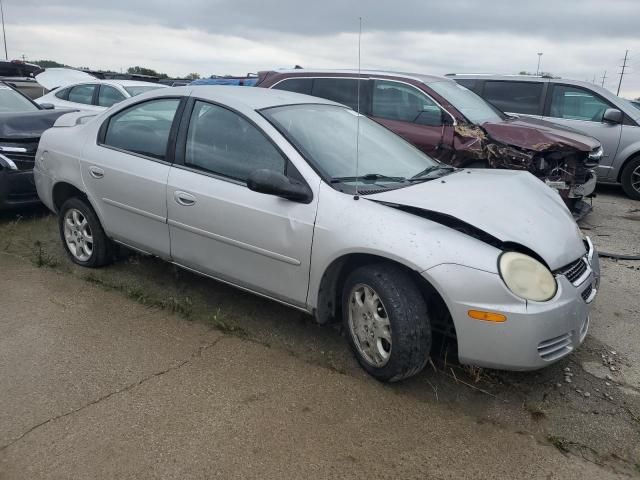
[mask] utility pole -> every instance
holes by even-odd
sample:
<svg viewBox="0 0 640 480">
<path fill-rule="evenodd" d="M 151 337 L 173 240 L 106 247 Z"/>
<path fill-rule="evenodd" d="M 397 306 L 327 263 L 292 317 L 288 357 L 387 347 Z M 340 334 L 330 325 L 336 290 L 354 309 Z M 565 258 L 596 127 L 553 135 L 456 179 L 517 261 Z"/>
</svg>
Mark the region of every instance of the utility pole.
<svg viewBox="0 0 640 480">
<path fill-rule="evenodd" d="M 4 14 L 3 9 L 2 0 L 0 0 L 0 14 L 2 22 L 2 28 L 4 44 L 5 55 L 5 59 L 8 60 L 7 44 L 6 39 L 5 25 L 4 18 Z"/>
<path fill-rule="evenodd" d="M 594 73 L 593 78 L 591 83 L 595 84 L 596 78 L 596 73 L 595 75 Z"/>
<path fill-rule="evenodd" d="M 536 72 L 536 76 L 538 76 L 540 72 L 540 68 L 541 58 L 543 54 L 543 52 L 539 52 L 537 53 L 538 57 L 538 63 Z"/>
<path fill-rule="evenodd" d="M 605 79 L 607 78 L 607 74 L 606 76 L 607 71 L 605 69 L 604 74 L 601 78 L 602 78 L 602 81 L 601 86 L 604 88 Z"/>
<path fill-rule="evenodd" d="M 628 50 L 626 50 L 621 72 L 620 71 L 620 76 L 619 83 L 616 95 L 619 95 L 621 87 L 621 85 L 626 66 L 628 54 Z"/>
</svg>

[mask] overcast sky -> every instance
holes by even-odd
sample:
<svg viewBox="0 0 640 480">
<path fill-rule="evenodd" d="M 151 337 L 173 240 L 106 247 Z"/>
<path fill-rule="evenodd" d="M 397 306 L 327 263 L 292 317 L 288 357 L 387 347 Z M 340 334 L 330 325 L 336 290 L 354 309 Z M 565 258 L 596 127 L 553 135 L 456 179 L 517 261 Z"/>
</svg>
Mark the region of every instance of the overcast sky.
<svg viewBox="0 0 640 480">
<path fill-rule="evenodd" d="M 542 70 L 568 78 L 600 82 L 606 69 L 605 86 L 615 92 L 625 51 L 629 48 L 630 66 L 623 80 L 621 96 L 640 97 L 640 0 L 439 0 L 369 0 L 281 0 L 275 1 L 249 0 L 3 0 L 9 58 L 50 59 L 71 65 L 120 71 L 136 64 L 177 76 L 197 72 L 204 76 L 212 74 L 243 74 L 260 70 L 292 66 L 357 68 L 358 16 L 363 18 L 362 67 L 436 74 L 455 72 L 517 73 L 522 70 L 536 72 L 538 52 L 542 52 Z"/>
</svg>

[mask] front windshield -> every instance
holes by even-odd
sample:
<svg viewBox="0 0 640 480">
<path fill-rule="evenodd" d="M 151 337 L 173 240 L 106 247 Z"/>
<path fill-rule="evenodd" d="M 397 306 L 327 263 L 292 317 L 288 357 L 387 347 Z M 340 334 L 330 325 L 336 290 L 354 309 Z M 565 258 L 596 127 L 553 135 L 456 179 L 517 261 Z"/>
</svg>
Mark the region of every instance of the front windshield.
<svg viewBox="0 0 640 480">
<path fill-rule="evenodd" d="M 500 122 L 508 118 L 495 107 L 467 88 L 453 81 L 442 81 L 427 84 L 430 88 L 443 97 L 466 117 L 470 121 L 475 124 L 480 125 L 486 122 Z"/>
<path fill-rule="evenodd" d="M 0 85 L 0 113 L 28 112 L 40 110 L 36 106 L 26 98 L 6 85 Z"/>
<path fill-rule="evenodd" d="M 133 97 L 149 91 L 154 90 L 159 88 L 163 88 L 163 85 L 159 85 L 157 86 L 124 86 L 124 89 Z"/>
<path fill-rule="evenodd" d="M 397 187 L 428 171 L 441 169 L 450 169 L 427 156 L 398 136 L 375 122 L 345 107 L 317 104 L 300 104 L 263 109 L 261 112 L 302 154 L 323 176 L 335 184 L 356 186 L 356 162 L 358 173 L 358 186 L 375 184 L 378 189 L 382 184 Z M 356 160 L 356 147 L 359 153 Z M 358 127 L 359 118 L 359 136 L 357 135 Z"/>
</svg>

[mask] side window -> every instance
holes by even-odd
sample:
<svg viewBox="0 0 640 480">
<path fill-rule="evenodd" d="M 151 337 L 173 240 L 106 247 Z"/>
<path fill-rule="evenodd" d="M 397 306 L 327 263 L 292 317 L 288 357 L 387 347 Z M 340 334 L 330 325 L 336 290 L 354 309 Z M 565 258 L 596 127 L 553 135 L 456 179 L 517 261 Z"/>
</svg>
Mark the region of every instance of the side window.
<svg viewBox="0 0 640 480">
<path fill-rule="evenodd" d="M 313 86 L 312 95 L 330 100 L 349 106 L 354 110 L 358 110 L 358 81 L 354 79 L 326 78 L 316 78 L 313 82 Z M 366 114 L 368 101 L 367 102 L 368 80 L 361 80 L 360 89 L 360 111 Z"/>
<path fill-rule="evenodd" d="M 461 79 L 453 78 L 457 83 L 478 94 L 479 94 L 480 86 L 480 81 L 475 79 Z"/>
<path fill-rule="evenodd" d="M 85 104 L 92 104 L 93 95 L 97 85 L 93 84 L 89 84 L 85 85 L 79 85 L 72 87 L 69 91 L 68 97 L 68 101 L 76 103 Z"/>
<path fill-rule="evenodd" d="M 550 116 L 558 118 L 579 120 L 601 122 L 605 110 L 612 106 L 599 97 L 585 89 L 579 87 L 560 85 L 554 85 L 550 108 Z"/>
<path fill-rule="evenodd" d="M 506 112 L 529 114 L 535 115 L 540 113 L 540 104 L 543 87 L 543 82 L 522 82 L 500 81 L 486 81 L 484 89 L 483 97 L 499 109 Z"/>
<path fill-rule="evenodd" d="M 114 87 L 106 85 L 101 85 L 100 88 L 98 98 L 98 105 L 100 106 L 109 107 L 125 99 L 124 95 Z"/>
<path fill-rule="evenodd" d="M 67 88 L 64 88 L 66 89 L 61 89 L 56 92 L 55 95 L 56 97 L 60 99 L 67 100 L 68 98 L 69 90 L 71 89 Z"/>
<path fill-rule="evenodd" d="M 103 143 L 104 145 L 162 160 L 166 159 L 166 150 L 172 123 L 180 101 L 179 99 L 160 99 L 141 103 L 128 108 L 114 115 L 109 119 Z"/>
<path fill-rule="evenodd" d="M 236 113 L 221 107 L 197 100 L 191 115 L 186 141 L 185 164 L 199 169 L 241 181 L 245 181 L 253 170 L 264 169 L 285 173 L 286 160 L 269 140 L 251 123 Z"/>
<path fill-rule="evenodd" d="M 372 115 L 381 118 L 420 124 L 430 126 L 438 126 L 442 125 L 442 110 L 435 102 L 414 87 L 397 82 L 392 81 L 376 80 L 374 84 Z"/>
<path fill-rule="evenodd" d="M 309 78 L 291 78 L 283 81 L 274 86 L 273 89 L 283 90 L 298 93 L 311 95 L 313 79 Z"/>
</svg>

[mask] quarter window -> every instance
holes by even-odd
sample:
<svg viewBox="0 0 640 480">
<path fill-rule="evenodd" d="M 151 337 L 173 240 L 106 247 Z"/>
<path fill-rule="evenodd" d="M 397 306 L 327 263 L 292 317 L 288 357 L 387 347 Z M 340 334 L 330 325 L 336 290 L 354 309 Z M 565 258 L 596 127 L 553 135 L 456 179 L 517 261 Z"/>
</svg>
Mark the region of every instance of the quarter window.
<svg viewBox="0 0 640 480">
<path fill-rule="evenodd" d="M 436 126 L 442 125 L 442 111 L 438 105 L 428 97 L 414 87 L 397 82 L 390 81 L 376 80 L 374 86 L 372 116 L 393 120 L 415 123 L 423 125 Z"/>
<path fill-rule="evenodd" d="M 116 114 L 110 118 L 105 135 L 103 144 L 112 147 L 161 160 L 165 160 L 168 141 L 173 120 L 179 104 L 180 99 L 162 99 L 149 101 L 130 107 Z"/>
<path fill-rule="evenodd" d="M 92 104 L 93 96 L 95 89 L 97 85 L 91 84 L 85 85 L 78 85 L 70 89 L 68 96 L 68 101 L 76 103 L 85 104 Z"/>
<path fill-rule="evenodd" d="M 559 85 L 554 85 L 549 116 L 559 118 L 588 121 L 601 122 L 605 111 L 610 105 L 599 97 L 584 89 L 578 87 Z"/>
<path fill-rule="evenodd" d="M 124 95 L 114 87 L 106 85 L 101 85 L 100 88 L 98 98 L 98 106 L 109 107 L 125 99 Z"/>
<path fill-rule="evenodd" d="M 284 158 L 270 141 L 251 123 L 236 113 L 219 106 L 197 101 L 192 112 L 187 135 L 185 158 L 185 164 L 208 172 L 242 181 L 246 181 L 250 173 L 259 169 L 267 169 L 285 174 L 286 162 Z"/>
<path fill-rule="evenodd" d="M 70 88 L 66 88 L 60 90 L 55 93 L 55 96 L 60 99 L 66 100 L 68 99 L 69 89 Z"/>
<path fill-rule="evenodd" d="M 502 111 L 507 112 L 536 115 L 540 113 L 540 104 L 543 87 L 543 83 L 539 82 L 521 82 L 499 81 L 486 81 L 483 95 L 486 100 Z"/>
<path fill-rule="evenodd" d="M 276 84 L 273 88 L 275 89 L 288 91 L 298 93 L 311 95 L 313 79 L 307 78 L 290 78 Z"/>
</svg>

